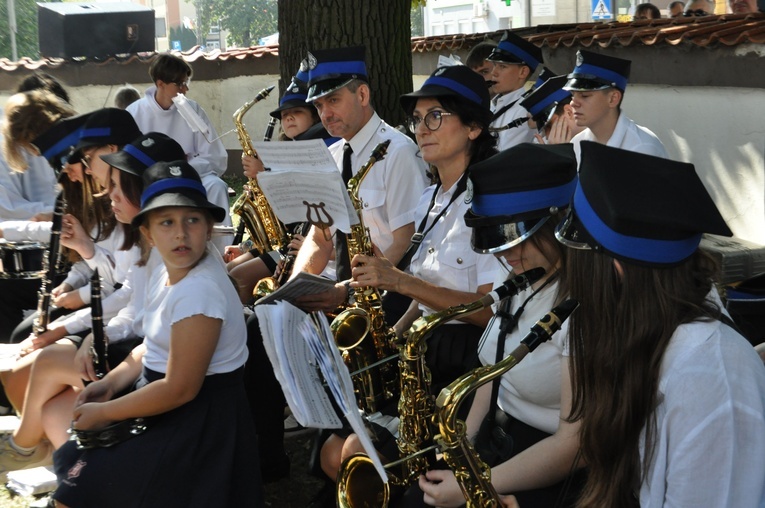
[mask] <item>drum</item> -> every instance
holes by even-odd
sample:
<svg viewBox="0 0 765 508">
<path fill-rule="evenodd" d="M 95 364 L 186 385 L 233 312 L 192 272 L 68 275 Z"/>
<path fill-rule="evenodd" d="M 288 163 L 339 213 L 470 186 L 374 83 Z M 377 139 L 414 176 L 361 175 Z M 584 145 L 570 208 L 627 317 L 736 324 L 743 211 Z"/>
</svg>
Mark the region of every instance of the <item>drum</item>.
<svg viewBox="0 0 765 508">
<path fill-rule="evenodd" d="M 37 242 L 2 242 L 0 245 L 0 278 L 41 278 L 44 274 L 44 258 L 47 248 L 45 245 Z"/>
</svg>

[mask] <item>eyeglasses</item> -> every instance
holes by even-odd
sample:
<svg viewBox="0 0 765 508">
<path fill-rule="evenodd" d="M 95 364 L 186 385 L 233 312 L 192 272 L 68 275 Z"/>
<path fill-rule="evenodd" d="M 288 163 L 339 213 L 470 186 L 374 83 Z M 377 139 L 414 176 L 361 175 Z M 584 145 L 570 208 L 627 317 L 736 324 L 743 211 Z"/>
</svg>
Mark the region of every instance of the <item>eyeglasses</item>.
<svg viewBox="0 0 765 508">
<path fill-rule="evenodd" d="M 84 168 L 89 169 L 90 169 L 90 161 L 92 156 L 90 155 L 86 155 L 82 157 L 80 161 L 84 167 Z"/>
<path fill-rule="evenodd" d="M 179 88 L 184 88 L 189 89 L 190 81 L 191 80 L 185 80 L 187 81 L 178 82 L 174 82 L 175 85 Z"/>
<path fill-rule="evenodd" d="M 689 17 L 708 16 L 712 14 L 701 9 L 697 9 L 695 10 L 688 10 L 683 13 L 684 18 L 685 17 Z"/>
<path fill-rule="evenodd" d="M 415 133 L 419 125 L 423 120 L 426 127 L 431 131 L 435 131 L 440 128 L 444 116 L 451 116 L 453 113 L 437 110 L 433 110 L 425 115 L 423 118 L 416 116 L 410 117 L 407 121 L 407 126 L 412 133 Z"/>
</svg>

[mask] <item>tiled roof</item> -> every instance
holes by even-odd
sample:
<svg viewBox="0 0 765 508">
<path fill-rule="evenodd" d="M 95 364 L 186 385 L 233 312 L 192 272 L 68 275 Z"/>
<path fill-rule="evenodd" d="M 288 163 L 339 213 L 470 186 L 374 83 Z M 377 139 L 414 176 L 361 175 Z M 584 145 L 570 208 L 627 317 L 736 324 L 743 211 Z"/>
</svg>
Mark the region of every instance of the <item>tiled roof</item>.
<svg viewBox="0 0 765 508">
<path fill-rule="evenodd" d="M 666 44 L 675 45 L 686 43 L 701 46 L 707 46 L 719 43 L 728 46 L 750 43 L 765 43 L 765 14 L 730 14 L 715 16 L 649 20 L 626 22 L 543 25 L 522 29 L 517 32 L 541 47 L 591 47 L 595 45 L 599 47 Z M 489 38 L 497 40 L 502 32 L 460 34 L 412 38 L 412 52 L 421 52 L 468 49 L 477 43 Z M 278 57 L 278 45 L 245 47 L 223 51 L 201 52 L 198 47 L 183 53 L 177 53 L 191 63 L 200 59 L 217 60 L 260 58 L 266 56 Z M 0 70 L 13 71 L 21 67 L 31 70 L 47 67 L 58 67 L 68 61 L 60 58 L 46 58 L 39 60 L 23 58 L 16 62 L 0 58 Z M 137 59 L 144 60 L 153 58 L 154 52 L 106 59 L 97 62 L 104 63 L 115 61 L 124 63 Z"/>
</svg>

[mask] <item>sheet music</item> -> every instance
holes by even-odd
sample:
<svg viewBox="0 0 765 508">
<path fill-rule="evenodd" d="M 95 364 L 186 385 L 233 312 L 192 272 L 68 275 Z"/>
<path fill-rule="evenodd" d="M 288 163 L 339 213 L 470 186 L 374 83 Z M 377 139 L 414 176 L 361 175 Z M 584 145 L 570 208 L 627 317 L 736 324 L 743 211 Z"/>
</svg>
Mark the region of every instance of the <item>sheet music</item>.
<svg viewBox="0 0 765 508">
<path fill-rule="evenodd" d="M 305 427 L 326 428 L 339 428 L 342 424 L 335 411 L 316 369 L 318 367 L 337 406 L 359 438 L 362 445 L 383 480 L 387 482 L 387 475 L 372 443 L 356 403 L 351 378 L 338 349 L 326 318 L 318 313 L 307 314 L 284 300 L 270 305 L 260 305 L 255 307 L 267 352 L 273 364 L 276 376 L 283 388 L 286 399 L 296 419 Z"/>
<path fill-rule="evenodd" d="M 289 280 L 272 293 L 260 299 L 256 302 L 256 306 L 273 303 L 277 301 L 287 301 L 293 304 L 295 299 L 301 296 L 322 293 L 334 288 L 335 282 L 326 278 L 304 272 L 301 272 L 293 278 Z"/>
<path fill-rule="evenodd" d="M 264 165 L 271 170 L 258 174 L 258 183 L 275 213 L 282 222 L 289 223 L 308 221 L 320 227 L 332 227 L 348 233 L 352 224 L 358 223 L 358 218 L 348 196 L 342 177 L 332 156 L 322 140 L 311 140 L 307 141 L 275 142 L 252 143 Z"/>
</svg>

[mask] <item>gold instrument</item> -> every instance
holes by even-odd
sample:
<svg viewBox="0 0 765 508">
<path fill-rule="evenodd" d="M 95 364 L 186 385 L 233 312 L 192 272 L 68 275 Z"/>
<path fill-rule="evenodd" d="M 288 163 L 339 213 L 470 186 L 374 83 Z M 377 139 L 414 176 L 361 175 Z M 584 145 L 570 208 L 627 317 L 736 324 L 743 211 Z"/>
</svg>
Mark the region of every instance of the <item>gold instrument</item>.
<svg viewBox="0 0 765 508">
<path fill-rule="evenodd" d="M 407 486 L 415 482 L 419 476 L 427 471 L 434 449 L 432 420 L 435 410 L 435 401 L 430 392 L 431 376 L 425 360 L 428 339 L 437 327 L 454 319 L 468 316 L 521 291 L 540 279 L 545 273 L 545 269 L 537 268 L 526 272 L 507 281 L 501 286 L 472 303 L 454 306 L 428 316 L 418 318 L 404 335 L 405 343 L 400 350 L 399 369 L 400 373 L 399 426 L 398 446 L 401 459 L 385 466 L 387 470 L 401 466 L 397 473 L 389 475 L 390 482 L 397 486 Z M 353 454 L 342 463 L 337 481 L 337 503 L 340 508 L 388 507 L 390 486 L 382 482 L 369 457 L 363 454 Z"/>
<path fill-rule="evenodd" d="M 394 330 L 386 325 L 382 308 L 382 299 L 377 289 L 372 287 L 359 287 L 354 290 L 354 304 L 336 316 L 330 325 L 336 343 L 349 370 L 353 373 L 354 389 L 359 407 L 368 413 L 376 412 L 381 404 L 397 395 L 398 371 L 389 361 L 373 367 L 376 362 L 397 354 L 397 338 Z M 390 141 L 386 140 L 375 147 L 367 163 L 348 181 L 347 188 L 351 201 L 358 215 L 359 223 L 351 227 L 351 232 L 346 236 L 350 260 L 357 254 L 373 255 L 372 243 L 362 215 L 363 205 L 358 193 L 360 184 L 376 162 L 383 159 Z"/>
<path fill-rule="evenodd" d="M 278 250 L 289 242 L 286 231 L 282 223 L 277 218 L 258 184 L 256 179 L 250 179 L 243 187 L 243 191 L 232 207 L 233 213 L 237 214 L 244 223 L 254 247 L 262 253 Z M 233 115 L 233 120 L 236 127 L 237 135 L 245 156 L 256 156 L 250 137 L 242 120 L 244 115 L 254 104 L 267 97 L 274 87 L 273 85 L 260 91 L 255 98 L 241 106 Z"/>
<path fill-rule="evenodd" d="M 488 465 L 479 458 L 467 437 L 464 421 L 457 419 L 457 412 L 467 397 L 484 384 L 498 378 L 513 367 L 538 346 L 551 338 L 554 333 L 560 329 L 563 323 L 579 305 L 576 300 L 567 300 L 554 308 L 537 322 L 515 350 L 497 364 L 480 367 L 462 376 L 441 391 L 436 401 L 436 413 L 433 420 L 438 425 L 439 434 L 435 440 L 443 454 L 445 460 L 454 473 L 467 502 L 467 508 L 502 508 L 501 501 L 491 482 L 491 471 Z"/>
</svg>

